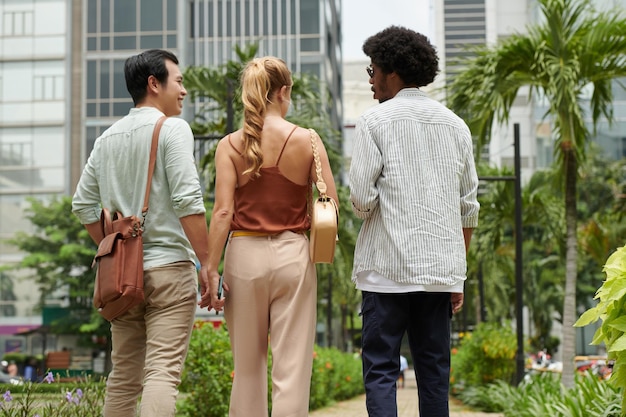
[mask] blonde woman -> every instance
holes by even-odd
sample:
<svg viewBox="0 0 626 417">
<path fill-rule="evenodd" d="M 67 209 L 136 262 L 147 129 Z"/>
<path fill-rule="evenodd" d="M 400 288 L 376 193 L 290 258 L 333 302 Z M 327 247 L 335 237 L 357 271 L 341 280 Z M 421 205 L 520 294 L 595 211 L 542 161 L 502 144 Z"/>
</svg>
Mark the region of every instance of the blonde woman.
<svg viewBox="0 0 626 417">
<path fill-rule="evenodd" d="M 235 365 L 229 417 L 268 416 L 267 373 L 268 344 L 272 352 L 272 417 L 307 417 L 316 319 L 316 271 L 309 258 L 309 244 L 305 233 L 310 227 L 307 205 L 312 181 L 316 179 L 310 131 L 284 120 L 290 104 L 292 81 L 290 71 L 282 60 L 273 56 L 251 60 L 242 73 L 243 128 L 222 139 L 217 147 L 215 201 L 209 232 L 209 294 L 199 302 L 202 307 L 224 308 Z M 337 193 L 325 148 L 321 140 L 316 136 L 324 179 L 328 187 L 328 195 L 337 201 Z M 224 263 L 224 288 L 228 293 L 225 299 L 218 299 L 219 263 L 227 239 Z"/>
</svg>

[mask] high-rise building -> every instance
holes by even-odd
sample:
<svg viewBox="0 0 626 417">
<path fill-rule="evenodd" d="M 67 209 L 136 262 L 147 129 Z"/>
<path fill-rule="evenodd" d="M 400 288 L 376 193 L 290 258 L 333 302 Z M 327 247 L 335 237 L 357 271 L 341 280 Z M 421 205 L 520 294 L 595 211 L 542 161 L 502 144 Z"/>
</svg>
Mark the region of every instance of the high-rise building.
<svg viewBox="0 0 626 417">
<path fill-rule="evenodd" d="M 440 65 L 444 72 L 439 80 L 440 86 L 448 82 L 461 68 L 457 60 L 471 55 L 469 48 L 482 45 L 494 45 L 498 41 L 516 33 L 525 34 L 527 25 L 541 22 L 538 0 L 510 0 L 505 2 L 494 0 L 432 0 L 434 4 L 435 28 L 435 41 L 440 54 Z M 546 104 L 537 95 L 531 100 L 528 88 L 521 88 L 510 112 L 510 119 L 508 125 L 494 126 L 489 146 L 481 151 L 481 157 L 492 165 L 499 167 L 513 167 L 513 123 L 520 124 L 520 137 L 521 168 L 523 180 L 528 180 L 534 171 L 553 165 L 554 139 L 551 134 L 550 119 L 544 117 L 547 109 Z M 626 91 L 616 80 L 614 84 L 614 114 L 616 123 L 611 127 L 605 122 L 600 123 L 593 141 L 598 144 L 608 158 L 618 159 L 626 156 L 626 136 L 623 132 L 626 127 Z M 593 4 L 599 8 L 626 7 L 626 0 L 599 0 Z"/>
<path fill-rule="evenodd" d="M 515 32 L 522 32 L 531 19 L 530 8 L 534 0 L 514 0 L 504 3 L 493 0 L 433 0 L 435 13 L 435 42 L 439 52 L 442 74 L 438 81 L 438 88 L 450 83 L 454 76 L 463 69 L 460 61 L 471 55 L 471 48 L 484 45 L 491 45 Z M 536 161 L 536 146 L 533 108 L 528 96 L 528 89 L 521 89 L 511 111 L 511 124 L 494 127 L 490 144 L 480 151 L 482 159 L 495 166 L 513 166 L 513 123 L 519 123 L 521 136 L 521 169 L 523 178 L 528 179 L 537 168 Z M 438 99 L 445 100 L 445 96 L 441 93 Z"/>
<path fill-rule="evenodd" d="M 234 47 L 258 42 L 260 55 L 274 55 L 283 59 L 294 73 L 310 73 L 319 77 L 332 105 L 328 110 L 336 129 L 341 129 L 342 116 L 340 18 L 342 0 L 0 0 L 0 265 L 16 263 L 24 256 L 6 242 L 18 231 L 31 232 L 32 228 L 23 211 L 29 207 L 28 197 L 45 200 L 57 195 L 71 195 L 96 138 L 115 121 L 127 114 L 132 105 L 124 80 L 123 65 L 127 57 L 149 48 L 171 49 L 179 58 L 181 68 L 192 65 L 214 67 L 236 58 Z M 38 314 L 32 309 L 39 296 L 32 290 L 33 282 L 17 280 L 14 272 L 0 272 L 0 356 L 4 349 L 4 339 L 19 326 L 36 323 Z M 193 117 L 193 106 L 190 102 L 182 115 L 189 120 Z"/>
<path fill-rule="evenodd" d="M 70 34 L 67 30 L 68 9 L 66 0 L 50 0 L 38 2 L 26 0 L 0 0 L 0 265 L 15 263 L 23 256 L 6 241 L 17 232 L 31 230 L 30 222 L 26 219 L 24 211 L 29 205 L 27 198 L 47 199 L 51 196 L 67 193 L 69 189 L 68 165 L 70 160 L 68 137 L 68 110 L 70 103 L 69 77 Z M 32 289 L 32 281 L 22 280 L 24 274 L 0 271 L 0 353 L 7 349 L 23 349 L 22 341 L 3 337 L 36 326 L 40 321 L 40 314 L 34 309 L 39 297 Z"/>
</svg>

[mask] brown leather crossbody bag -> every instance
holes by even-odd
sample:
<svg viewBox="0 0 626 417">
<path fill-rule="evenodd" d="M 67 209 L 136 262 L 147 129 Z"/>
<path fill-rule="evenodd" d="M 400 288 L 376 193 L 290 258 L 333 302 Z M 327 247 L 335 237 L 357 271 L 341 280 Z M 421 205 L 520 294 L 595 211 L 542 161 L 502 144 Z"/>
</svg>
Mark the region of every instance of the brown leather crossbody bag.
<svg viewBox="0 0 626 417">
<path fill-rule="evenodd" d="M 112 216 L 108 208 L 103 208 L 101 215 L 101 222 L 104 238 L 100 243 L 92 265 L 97 267 L 93 299 L 94 306 L 105 319 L 111 321 L 144 301 L 143 271 L 143 236 L 144 224 L 148 209 L 149 196 L 156 158 L 159 133 L 166 116 L 162 116 L 157 122 L 153 132 L 150 155 L 148 176 L 142 212 L 142 219 L 136 216 L 124 216 L 119 211 Z"/>
</svg>

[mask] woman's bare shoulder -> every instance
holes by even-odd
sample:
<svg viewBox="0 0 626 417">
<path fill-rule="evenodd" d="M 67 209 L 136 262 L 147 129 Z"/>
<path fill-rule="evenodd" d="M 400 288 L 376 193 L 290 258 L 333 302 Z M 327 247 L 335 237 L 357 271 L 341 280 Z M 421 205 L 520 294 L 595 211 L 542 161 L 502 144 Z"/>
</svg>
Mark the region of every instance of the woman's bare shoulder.
<svg viewBox="0 0 626 417">
<path fill-rule="evenodd" d="M 311 133 L 309 129 L 304 127 L 298 126 L 297 126 L 292 136 L 293 136 L 294 142 L 296 142 L 301 145 L 304 146 L 310 147 L 311 145 Z"/>
<path fill-rule="evenodd" d="M 242 135 L 241 129 L 227 135 L 218 141 L 218 149 L 229 150 L 235 152 L 240 153 L 243 148 L 243 144 Z"/>
</svg>

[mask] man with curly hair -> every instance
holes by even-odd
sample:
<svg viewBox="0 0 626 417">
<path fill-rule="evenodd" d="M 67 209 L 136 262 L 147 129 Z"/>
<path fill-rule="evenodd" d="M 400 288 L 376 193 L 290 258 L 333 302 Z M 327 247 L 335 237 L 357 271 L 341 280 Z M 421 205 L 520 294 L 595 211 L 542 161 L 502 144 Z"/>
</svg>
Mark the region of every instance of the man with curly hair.
<svg viewBox="0 0 626 417">
<path fill-rule="evenodd" d="M 365 112 L 357 123 L 350 174 L 351 200 L 355 214 L 364 220 L 356 245 L 352 280 L 363 295 L 361 310 L 363 318 L 362 345 L 363 375 L 369 417 L 397 417 L 396 384 L 400 370 L 400 348 L 403 336 L 407 332 L 418 387 L 420 417 L 449 417 L 450 331 L 452 314 L 459 311 L 463 303 L 463 292 L 466 275 L 466 256 L 473 229 L 477 226 L 479 209 L 477 198 L 478 180 L 474 163 L 472 139 L 467 125 L 445 106 L 429 98 L 419 89 L 433 81 L 438 72 L 438 60 L 435 49 L 424 35 L 402 27 L 392 26 L 365 40 L 363 51 L 372 60 L 367 70 L 374 97 L 381 103 Z"/>
</svg>

